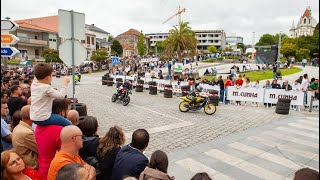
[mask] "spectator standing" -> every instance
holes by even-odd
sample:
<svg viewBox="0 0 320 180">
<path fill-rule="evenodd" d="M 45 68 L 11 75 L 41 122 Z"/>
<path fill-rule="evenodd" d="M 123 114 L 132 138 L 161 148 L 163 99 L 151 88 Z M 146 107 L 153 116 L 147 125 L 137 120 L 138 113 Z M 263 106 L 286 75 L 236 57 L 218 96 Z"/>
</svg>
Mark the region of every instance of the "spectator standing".
<svg viewBox="0 0 320 180">
<path fill-rule="evenodd" d="M 302 67 L 305 67 L 307 63 L 307 59 L 304 57 L 302 61 Z"/>
<path fill-rule="evenodd" d="M 34 169 L 37 169 L 38 161 L 38 148 L 35 139 L 35 134 L 33 129 L 32 128 L 32 121 L 30 118 L 30 105 L 25 105 L 27 106 L 22 107 L 21 112 L 22 119 L 19 124 L 15 127 L 12 133 L 12 143 L 14 148 L 19 155 L 23 160 L 27 167 L 30 167 Z"/>
<path fill-rule="evenodd" d="M 113 126 L 115 127 L 111 127 L 104 137 L 101 138 L 100 141 L 99 145 L 97 149 L 97 157 L 100 165 L 101 173 L 100 178 L 98 179 L 105 180 L 110 180 L 112 175 L 112 171 L 115 161 L 117 155 L 121 148 L 124 144 L 125 142 L 125 136 L 123 131 L 122 128 L 121 128 L 117 126 Z"/>
<path fill-rule="evenodd" d="M 301 90 L 301 86 L 299 82 L 297 81 L 299 80 L 295 80 L 293 84 L 292 85 L 292 90 L 299 91 Z"/>
<path fill-rule="evenodd" d="M 301 83 L 301 89 L 304 93 L 304 102 L 305 104 L 309 103 L 307 101 L 307 93 L 309 85 L 309 81 L 308 76 L 309 75 L 305 74 L 303 75 L 303 79 Z"/>
<path fill-rule="evenodd" d="M 125 176 L 132 176 L 138 178 L 141 173 L 145 168 L 148 164 L 148 159 L 143 153 L 143 151 L 147 148 L 149 141 L 149 133 L 144 129 L 137 129 L 132 135 L 132 140 L 130 144 L 123 147 L 118 153 L 116 157 L 115 163 L 112 171 L 112 175 L 111 179 L 118 180 L 122 179 Z"/>
<path fill-rule="evenodd" d="M 206 172 L 201 172 L 203 173 L 198 173 L 191 178 L 191 180 L 212 180 Z"/>
<path fill-rule="evenodd" d="M 79 150 L 79 154 L 82 159 L 86 161 L 88 157 L 96 157 L 96 153 L 100 138 L 96 135 L 96 133 L 98 129 L 98 123 L 96 118 L 92 116 L 86 116 L 78 125 L 84 136 L 83 137 L 83 147 Z"/>
<path fill-rule="evenodd" d="M 294 176 L 293 180 L 319 180 L 319 172 L 315 170 L 308 168 L 302 168 L 295 172 L 295 176 Z"/>
<path fill-rule="evenodd" d="M 235 83 L 235 87 L 238 89 L 242 87 L 244 81 L 242 80 L 242 76 L 240 75 L 239 74 L 238 78 Z M 240 101 L 236 101 L 236 105 L 241 105 L 241 102 Z"/>
<path fill-rule="evenodd" d="M 10 88 L 11 93 L 11 97 L 9 98 L 7 104 L 8 104 L 9 114 L 11 118 L 15 112 L 15 111 L 20 110 L 21 106 L 20 108 L 22 101 L 22 97 L 21 99 L 22 94 L 22 90 L 20 86 L 16 85 L 15 85 Z"/>
<path fill-rule="evenodd" d="M 220 88 L 220 92 L 219 101 L 222 103 L 225 97 L 224 98 L 225 94 L 225 90 L 224 83 L 222 79 L 222 76 L 219 76 L 218 79 L 217 84 Z"/>
<path fill-rule="evenodd" d="M 12 148 L 12 135 L 10 130 L 8 124 L 4 121 L 3 116 L 7 114 L 8 112 L 8 108 L 7 103 L 1 102 L 1 145 L 3 150 L 8 150 Z"/>
<path fill-rule="evenodd" d="M 79 123 L 79 115 L 78 111 L 74 110 L 70 110 L 67 114 L 67 119 L 71 121 L 72 125 L 78 125 Z"/>
<path fill-rule="evenodd" d="M 275 78 L 272 82 L 271 87 L 273 89 L 281 89 L 281 88 L 280 84 L 278 84 L 276 79 Z"/>
<path fill-rule="evenodd" d="M 230 102 L 231 101 L 227 100 L 228 88 L 229 86 L 233 86 L 232 80 L 231 79 L 231 75 L 229 75 L 228 74 L 227 79 L 225 82 L 225 96 L 226 94 L 225 99 L 225 104 L 229 104 Z"/>
<path fill-rule="evenodd" d="M 289 85 L 288 80 L 285 80 L 283 83 L 282 87 L 280 88 L 283 89 L 286 91 L 292 90 L 292 88 L 290 84 Z"/>
<path fill-rule="evenodd" d="M 84 165 L 77 163 L 71 163 L 62 167 L 58 172 L 56 178 L 56 180 L 67 180 L 65 179 L 72 180 L 83 180 L 87 179 L 90 175 L 88 171 Z"/>
<path fill-rule="evenodd" d="M 37 126 L 35 132 L 36 144 L 37 142 L 38 148 L 38 164 L 39 168 L 38 170 L 40 175 L 44 177 L 47 177 L 48 170 L 50 165 L 50 163 L 54 157 L 57 150 L 59 150 L 61 146 L 60 133 L 63 127 L 62 126 L 54 125 L 48 125 L 46 126 Z M 55 99 L 53 102 L 52 109 L 52 113 L 65 117 L 70 109 L 70 104 L 68 100 L 66 99 Z"/>
</svg>

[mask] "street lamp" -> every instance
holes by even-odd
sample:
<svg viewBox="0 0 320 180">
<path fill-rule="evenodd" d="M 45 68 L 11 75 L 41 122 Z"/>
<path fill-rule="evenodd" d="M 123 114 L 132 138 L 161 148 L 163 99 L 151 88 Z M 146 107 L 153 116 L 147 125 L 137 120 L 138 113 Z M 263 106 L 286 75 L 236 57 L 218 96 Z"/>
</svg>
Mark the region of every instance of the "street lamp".
<svg viewBox="0 0 320 180">
<path fill-rule="evenodd" d="M 277 62 L 280 62 L 280 56 L 281 42 L 281 35 L 282 31 L 280 31 L 279 36 L 278 49 L 278 50 Z"/>
</svg>

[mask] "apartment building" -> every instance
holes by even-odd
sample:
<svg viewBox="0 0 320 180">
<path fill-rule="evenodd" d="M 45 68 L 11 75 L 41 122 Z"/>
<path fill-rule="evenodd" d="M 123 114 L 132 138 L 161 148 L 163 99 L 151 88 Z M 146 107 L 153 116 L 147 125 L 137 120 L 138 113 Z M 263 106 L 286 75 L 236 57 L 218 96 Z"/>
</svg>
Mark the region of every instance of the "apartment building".
<svg viewBox="0 0 320 180">
<path fill-rule="evenodd" d="M 15 31 L 11 31 L 10 33 L 16 35 L 20 40 L 17 44 L 13 45 L 20 51 L 20 53 L 14 56 L 13 59 L 20 59 L 24 58 L 24 59 L 40 61 L 44 61 L 44 57 L 41 57 L 41 53 L 44 49 L 49 48 L 54 49 L 58 49 L 58 45 L 60 44 L 60 40 L 58 36 L 58 33 L 53 31 L 53 30 L 45 28 L 32 24 L 31 24 L 24 22 L 16 22 L 19 26 Z"/>
<path fill-rule="evenodd" d="M 222 47 L 223 49 L 226 45 L 226 35 L 224 31 L 222 30 L 194 30 L 196 39 L 198 40 L 197 49 L 199 50 L 203 50 L 203 52 L 207 52 L 207 47 L 210 46 L 215 46 L 218 48 Z M 145 34 L 147 35 L 145 36 L 150 38 L 150 47 L 154 47 L 156 43 L 160 41 L 163 41 L 171 34 L 167 33 L 153 33 L 149 34 Z"/>
<path fill-rule="evenodd" d="M 26 49 L 30 49 L 31 53 L 31 55 L 34 54 L 34 56 L 43 59 L 40 55 L 41 51 L 46 48 L 58 49 L 59 45 L 64 41 L 58 35 L 58 16 L 49 16 L 45 17 L 33 18 L 14 21 L 20 26 L 16 31 L 23 30 L 22 37 L 29 38 L 29 39 L 34 36 L 39 44 L 41 42 L 37 40 L 48 41 L 46 45 L 43 41 L 41 48 L 33 48 L 34 45 L 30 45 L 30 43 L 24 43 L 22 49 L 21 54 Z M 106 48 L 110 49 L 111 44 L 106 42 L 109 36 L 109 33 L 93 25 L 85 25 L 86 28 L 85 39 L 80 40 L 83 45 L 87 50 L 87 59 L 90 60 L 92 53 L 92 51 L 96 50 L 97 44 L 98 42 L 98 47 Z M 27 52 L 27 53 L 30 58 L 30 53 Z M 36 32 L 41 34 L 33 34 Z M 20 45 L 21 43 L 21 38 L 18 36 L 20 39 Z M 38 39 L 42 37 L 44 39 Z M 36 42 L 33 39 L 32 42 Z M 31 52 L 35 50 L 35 53 Z M 27 37 L 25 36 L 30 35 Z"/>
</svg>

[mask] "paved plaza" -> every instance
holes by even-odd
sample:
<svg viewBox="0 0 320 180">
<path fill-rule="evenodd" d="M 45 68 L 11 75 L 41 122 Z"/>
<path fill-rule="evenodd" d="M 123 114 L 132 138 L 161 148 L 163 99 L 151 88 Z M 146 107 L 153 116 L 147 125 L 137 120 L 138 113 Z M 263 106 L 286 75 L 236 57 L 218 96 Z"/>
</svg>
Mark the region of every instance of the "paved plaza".
<svg viewBox="0 0 320 180">
<path fill-rule="evenodd" d="M 209 116 L 202 111 L 183 113 L 179 111 L 178 106 L 181 101 L 178 97 L 164 98 L 163 94 L 149 95 L 149 91 L 139 92 L 133 91 L 130 104 L 126 107 L 119 103 L 111 103 L 111 95 L 116 92 L 115 87 L 101 86 L 101 77 L 105 72 L 94 73 L 82 75 L 81 81 L 76 87 L 75 97 L 81 102 L 87 104 L 88 114 L 97 117 L 99 123 L 98 134 L 103 135 L 107 132 L 110 126 L 117 125 L 125 130 L 128 144 L 131 140 L 131 133 L 138 128 L 146 128 L 150 134 L 150 143 L 145 153 L 149 157 L 155 150 L 160 149 L 169 154 L 169 174 L 175 176 L 179 180 L 188 179 L 197 172 L 206 171 L 216 179 L 283 179 L 287 177 L 291 178 L 293 172 L 303 166 L 307 166 L 319 170 L 319 153 L 319 125 L 318 110 L 310 113 L 302 108 L 301 112 L 291 110 L 289 115 L 276 114 L 274 108 L 265 108 L 262 104 L 257 107 L 251 107 L 251 102 L 241 106 L 219 104 L 216 114 Z M 53 87 L 59 87 L 63 78 L 54 78 Z M 71 98 L 72 87 L 70 86 L 68 93 Z"/>
</svg>

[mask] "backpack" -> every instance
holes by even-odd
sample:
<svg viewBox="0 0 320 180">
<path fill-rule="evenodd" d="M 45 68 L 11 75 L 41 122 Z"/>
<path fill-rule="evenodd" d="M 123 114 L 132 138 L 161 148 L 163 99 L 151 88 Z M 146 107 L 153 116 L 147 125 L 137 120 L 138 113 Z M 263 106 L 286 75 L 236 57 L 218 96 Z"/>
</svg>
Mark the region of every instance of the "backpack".
<svg viewBox="0 0 320 180">
<path fill-rule="evenodd" d="M 96 174 L 97 180 L 98 178 L 101 173 L 100 165 L 98 159 L 96 157 L 92 156 L 91 156 L 87 158 L 86 158 L 85 162 L 92 166 L 96 169 Z"/>
</svg>

